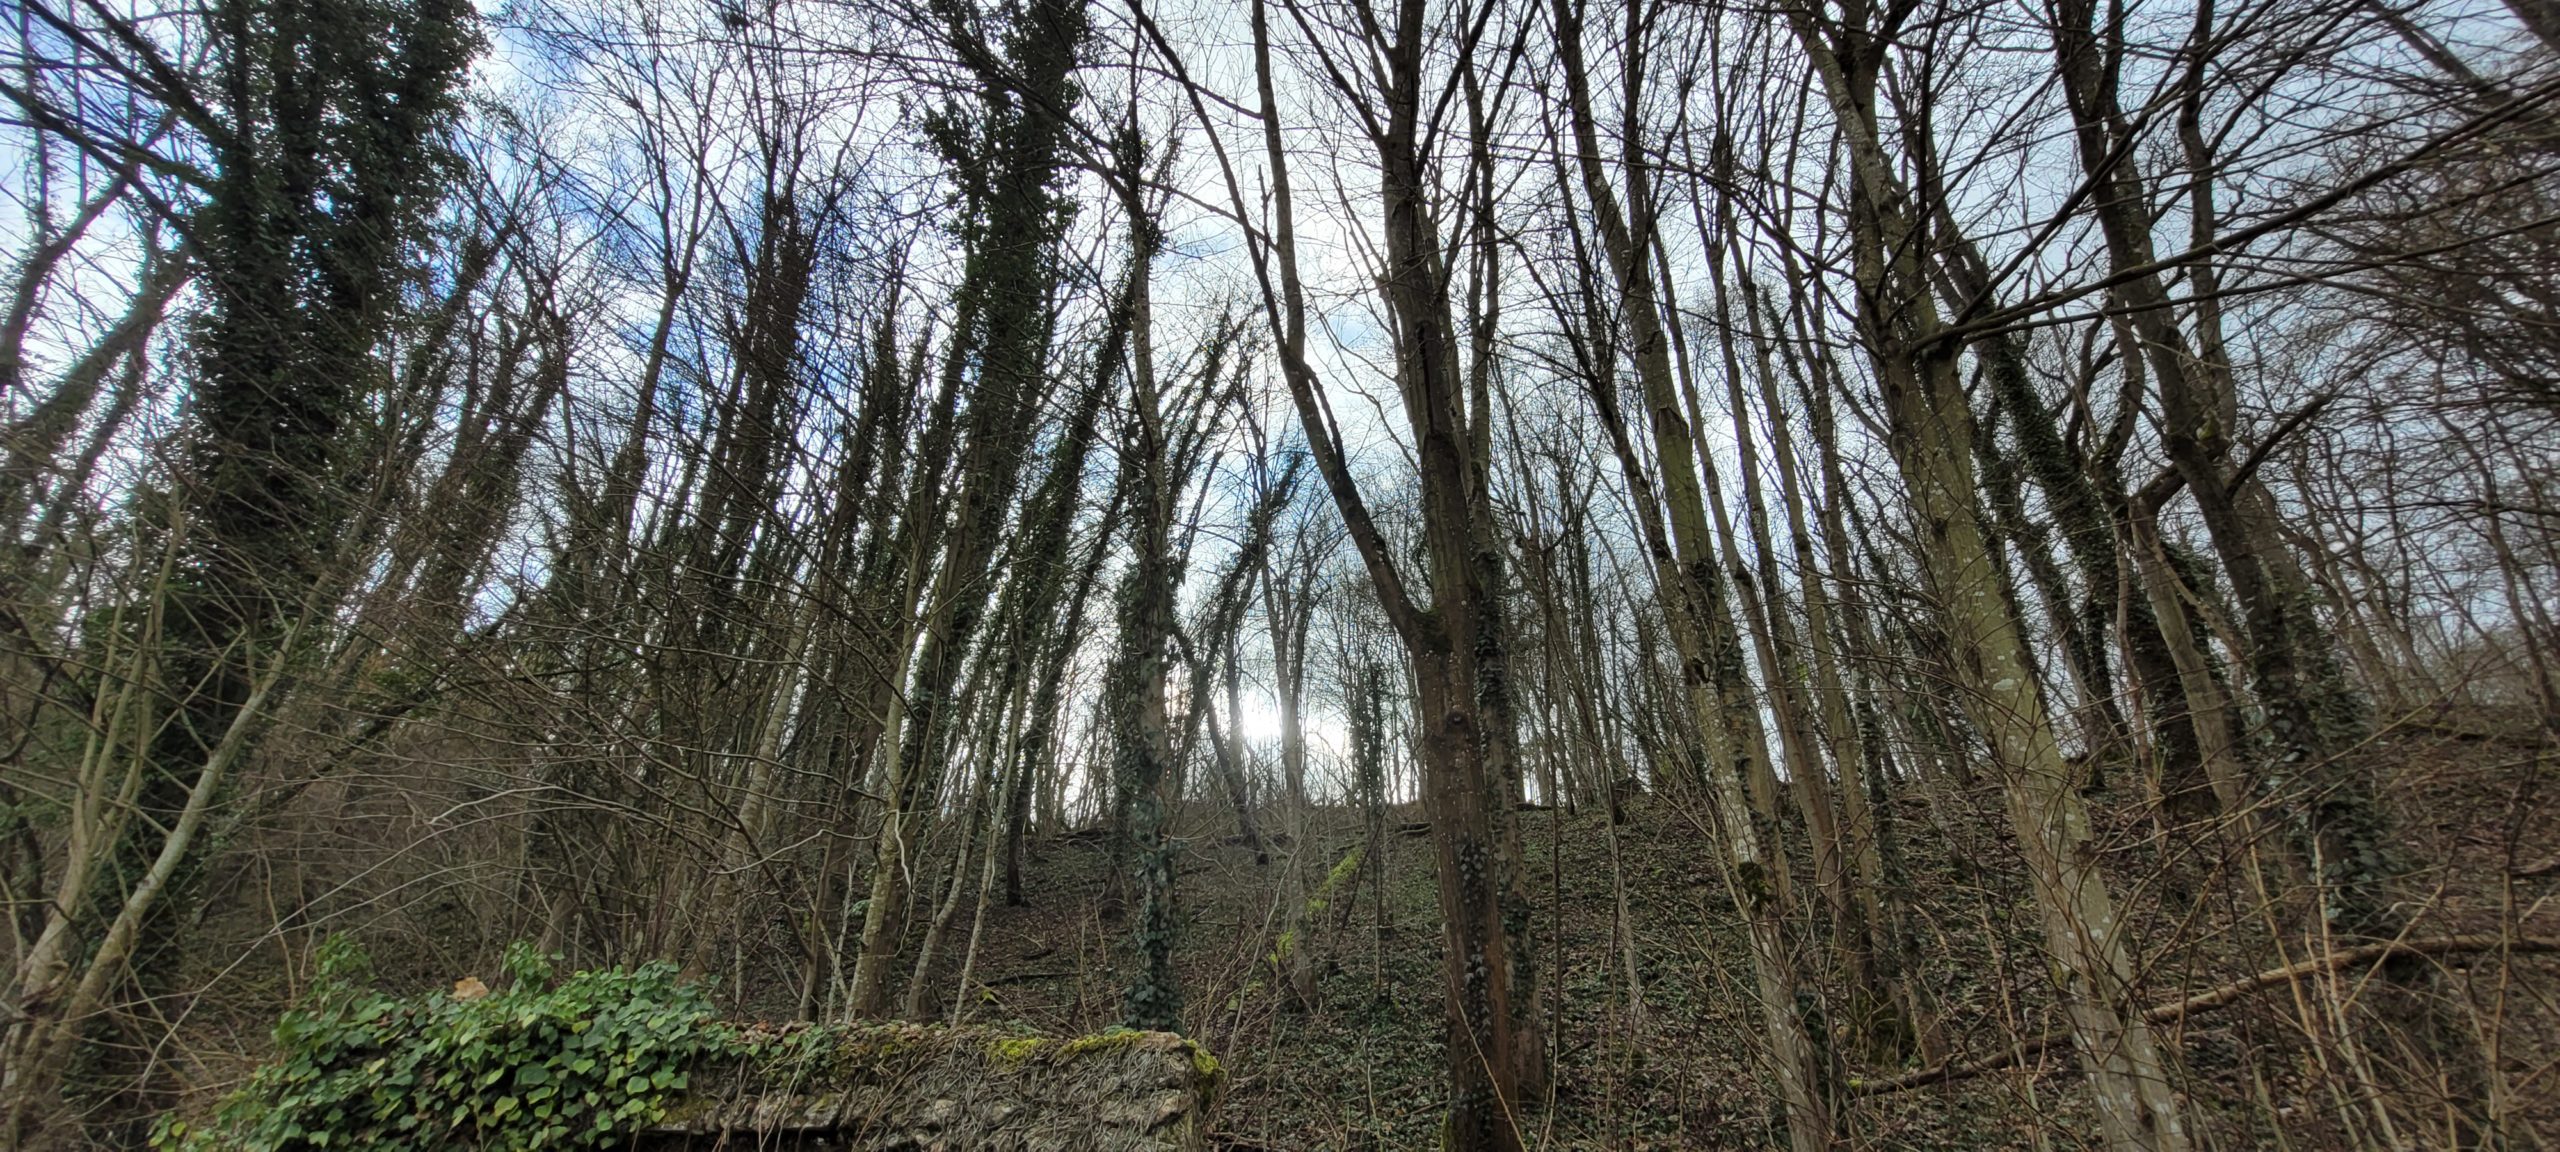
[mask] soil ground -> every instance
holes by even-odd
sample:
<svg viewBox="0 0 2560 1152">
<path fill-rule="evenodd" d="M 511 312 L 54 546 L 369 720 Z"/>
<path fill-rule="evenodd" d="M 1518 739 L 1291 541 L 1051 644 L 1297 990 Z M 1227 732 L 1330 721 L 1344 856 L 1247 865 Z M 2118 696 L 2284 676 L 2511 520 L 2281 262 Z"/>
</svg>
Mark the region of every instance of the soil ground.
<svg viewBox="0 0 2560 1152">
<path fill-rule="evenodd" d="M 1315 884 L 1363 839 L 1357 813 L 1319 808 L 1260 865 L 1216 808 L 1196 802 L 1185 815 L 1180 958 L 1188 1026 L 1232 1071 L 1217 1130 L 1229 1149 L 1431 1148 L 1442 1097 L 1440 938 L 1427 835 L 1412 810 L 1391 813 L 1384 875 L 1366 869 L 1327 912 L 1313 944 L 1321 1001 L 1313 1009 L 1289 1003 L 1264 960 L 1286 923 L 1282 878 L 1297 850 Z M 1700 812 L 1669 794 L 1634 798 L 1614 832 L 1602 812 L 1521 811 L 1557 1065 L 1553 1095 L 1522 1113 L 1534 1147 L 1622 1149 L 1766 1147 L 1773 1138 L 1742 936 Z M 2404 860 L 2417 937 L 2484 932 L 2560 938 L 2559 822 L 2546 798 L 2554 771 L 2530 746 L 2450 728 L 2404 729 L 2363 752 L 2385 779 Z M 1961 1064 L 2062 1026 L 2039 956 L 2036 916 L 1998 795 L 1988 780 L 1906 789 L 1891 809 L 1921 983 L 1940 1015 L 1946 1055 Z M 1039 842 L 1021 908 L 991 907 L 972 1016 L 1069 1033 L 1093 1031 L 1118 1019 L 1123 928 L 1099 916 L 1103 852 L 1095 840 Z M 2305 1055 L 2287 993 L 2262 993 L 2167 1028 L 2203 1147 L 2343 1147 L 2372 1111 L 2345 1102 Z M 2163 834 L 2122 788 L 2094 794 L 2110 873 L 2128 913 L 2148 1001 L 2163 1002 L 2248 975 L 2264 965 L 2264 937 L 2228 894 L 2219 841 Z M 2067 1046 L 2055 1046 L 2016 1070 L 1892 1094 L 1849 1094 L 1844 1110 L 1858 1146 L 1885 1148 L 2095 1148 L 2097 1132 Z M 2559 1129 L 2560 957 L 2454 956 L 2420 979 L 2450 1016 L 2494 1052 L 2518 1146 L 2543 1146 Z M 1844 1078 L 1876 1080 L 1922 1066 L 1920 1054 L 1863 1044 L 1835 1006 L 1849 1001 L 1835 980 L 1801 1006 L 1828 1037 Z M 2425 1098 L 2418 1062 L 2380 1051 L 2373 1061 L 2396 1099 Z M 1615 940 L 1620 882 L 1637 959 L 1638 1009 Z M 2401 1119 L 2405 1141 L 2436 1143 L 2424 1108 Z M 2376 985 L 2370 968 L 2350 971 L 2350 998 Z M 1818 904 L 1809 876 L 1799 877 L 1800 903 Z"/>
</svg>

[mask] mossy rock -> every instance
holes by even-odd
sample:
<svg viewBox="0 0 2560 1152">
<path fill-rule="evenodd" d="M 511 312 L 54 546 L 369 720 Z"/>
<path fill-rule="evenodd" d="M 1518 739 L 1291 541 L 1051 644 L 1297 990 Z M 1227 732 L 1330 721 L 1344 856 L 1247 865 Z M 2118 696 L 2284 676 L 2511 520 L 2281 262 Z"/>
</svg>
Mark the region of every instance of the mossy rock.
<svg viewBox="0 0 2560 1152">
<path fill-rule="evenodd" d="M 695 1071 L 692 1093 L 642 1136 L 644 1149 L 693 1149 L 749 1138 L 764 1146 L 857 1150 L 923 1148 L 1115 1152 L 1126 1149 L 1199 1149 L 1224 1082 L 1223 1068 L 1204 1048 L 1175 1034 L 1117 1029 L 1072 1039 L 987 1027 L 950 1028 L 915 1024 L 865 1024 L 746 1030 L 742 1056 Z"/>
</svg>

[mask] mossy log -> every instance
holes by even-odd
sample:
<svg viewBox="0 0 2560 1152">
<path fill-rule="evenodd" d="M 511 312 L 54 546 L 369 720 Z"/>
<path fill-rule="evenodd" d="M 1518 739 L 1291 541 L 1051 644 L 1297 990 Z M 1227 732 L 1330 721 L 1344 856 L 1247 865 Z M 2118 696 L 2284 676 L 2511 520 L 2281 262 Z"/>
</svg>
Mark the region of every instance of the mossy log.
<svg viewBox="0 0 2560 1152">
<path fill-rule="evenodd" d="M 1115 1152 L 1119 1150 L 1200 1149 L 1224 1076 L 1216 1060 L 1196 1044 L 1171 1033 L 1119 1031 L 1066 1040 L 995 1029 L 882 1023 L 775 1031 L 762 1056 L 696 1071 L 691 1093 L 642 1134 L 638 1148 L 666 1152 L 745 1147 L 857 1152 L 960 1149 L 994 1152 Z"/>
</svg>

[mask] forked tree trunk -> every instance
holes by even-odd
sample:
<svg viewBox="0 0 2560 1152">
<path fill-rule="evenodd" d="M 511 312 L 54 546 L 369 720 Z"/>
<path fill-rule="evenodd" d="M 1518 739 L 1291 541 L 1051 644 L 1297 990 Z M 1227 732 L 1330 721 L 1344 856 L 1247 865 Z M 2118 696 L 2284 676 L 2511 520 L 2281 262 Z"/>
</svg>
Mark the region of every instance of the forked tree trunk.
<svg viewBox="0 0 2560 1152">
<path fill-rule="evenodd" d="M 1384 114 L 1377 144 L 1384 240 L 1381 288 L 1396 331 L 1398 375 L 1418 466 L 1423 548 L 1429 558 L 1429 608 L 1419 605 L 1336 442 L 1306 350 L 1306 306 L 1295 247 L 1292 199 L 1274 80 L 1267 5 L 1252 6 L 1256 77 L 1273 222 L 1269 245 L 1253 249 L 1283 371 L 1308 446 L 1405 653 L 1414 680 L 1424 803 L 1429 810 L 1444 934 L 1444 988 L 1451 1098 L 1443 1142 L 1463 1152 L 1511 1152 L 1524 1146 L 1524 1113 L 1544 1095 L 1546 1067 L 1516 816 L 1516 775 L 1501 622 L 1501 548 L 1487 479 L 1490 411 L 1481 370 L 1471 384 L 1462 375 L 1449 278 L 1458 258 L 1443 245 L 1423 133 L 1429 28 L 1424 0 L 1404 0 L 1368 33 L 1382 65 Z M 1489 141 L 1475 90 L 1471 40 L 1453 66 L 1470 88 L 1476 190 L 1490 196 Z M 1476 225 L 1478 270 L 1489 280 L 1490 222 L 1479 203 L 1466 205 Z M 1246 193 L 1230 172 L 1228 191 L 1242 214 Z"/>
</svg>

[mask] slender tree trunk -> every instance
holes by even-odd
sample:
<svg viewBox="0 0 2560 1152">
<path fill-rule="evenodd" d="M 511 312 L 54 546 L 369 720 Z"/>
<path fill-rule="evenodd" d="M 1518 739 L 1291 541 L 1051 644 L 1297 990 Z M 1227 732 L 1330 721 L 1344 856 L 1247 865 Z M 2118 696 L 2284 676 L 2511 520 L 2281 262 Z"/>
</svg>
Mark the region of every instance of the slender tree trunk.
<svg viewBox="0 0 2560 1152">
<path fill-rule="evenodd" d="M 2255 475 L 2233 477 L 2225 467 L 2237 413 L 2216 310 L 2200 302 L 2194 341 L 2181 330 L 2156 265 L 2143 180 L 2130 149 L 2131 128 L 2116 102 L 2089 0 L 2073 0 L 2056 10 L 2053 31 L 2058 72 L 2078 131 L 2079 152 L 2096 191 L 2091 202 L 2120 281 L 2114 288 L 2146 356 L 2159 399 L 2163 444 L 2176 476 L 2194 500 L 2245 619 L 2245 655 L 2273 749 L 2264 781 L 2281 803 L 2297 810 L 2304 859 L 2316 861 L 2327 918 L 2353 935 L 2390 938 L 2402 919 L 2387 893 L 2395 870 L 2372 782 L 2334 761 L 2333 753 L 2353 742 L 2362 725 L 2361 709 L 2338 682 L 2333 641 L 2317 617 L 2314 590 L 2284 541 L 2275 498 Z M 2191 143 L 2190 195 L 2200 236 L 2214 228 L 2211 160 Z M 2197 263 L 2188 273 L 2199 278 L 2197 300 L 2213 300 L 2210 263 Z"/>
<path fill-rule="evenodd" d="M 1138 961 L 1126 994 L 1125 1020 L 1132 1027 L 1172 1031 L 1181 1028 L 1181 992 L 1171 961 L 1174 938 L 1174 848 L 1167 836 L 1175 753 L 1166 699 L 1178 574 L 1171 538 L 1180 493 L 1163 399 L 1153 366 L 1151 308 L 1146 272 L 1156 244 L 1152 219 L 1139 207 L 1133 181 L 1138 160 L 1130 157 L 1122 196 L 1132 204 L 1133 249 L 1130 288 L 1133 322 L 1132 416 L 1120 457 L 1131 495 L 1130 528 L 1133 560 L 1118 594 L 1118 644 L 1105 690 L 1114 739 L 1115 788 L 1126 811 L 1126 858 L 1134 870 L 1132 938 Z"/>
<path fill-rule="evenodd" d="M 1618 410 L 1610 364 L 1595 363 L 1585 372 L 1639 514 L 1678 647 L 1692 708 L 1706 744 L 1706 773 L 1712 808 L 1722 820 L 1735 903 L 1749 927 L 1761 1013 L 1793 1149 L 1812 1152 L 1829 1147 L 1835 1134 L 1817 1051 L 1797 1011 L 1798 977 L 1786 935 L 1785 863 L 1766 848 L 1765 803 L 1748 799 L 1744 785 L 1755 759 L 1748 744 L 1760 735 L 1755 706 L 1741 688 L 1741 656 L 1711 555 L 1705 503 L 1692 462 L 1692 428 L 1683 413 L 1655 292 L 1649 249 L 1618 207 L 1616 191 L 1606 181 L 1581 53 L 1580 14 L 1571 0 L 1557 0 L 1555 13 L 1568 90 L 1577 164 L 1636 345 L 1633 350 L 1665 491 L 1659 503 Z M 1629 164 L 1631 205 L 1651 203 L 1641 164 Z"/>
<path fill-rule="evenodd" d="M 1305 350 L 1306 310 L 1295 248 L 1293 210 L 1274 82 L 1266 5 L 1253 5 L 1256 78 L 1275 219 L 1262 282 L 1286 380 L 1311 452 L 1407 656 L 1414 683 L 1424 805 L 1430 814 L 1446 957 L 1444 971 L 1452 1100 L 1443 1139 L 1453 1150 L 1512 1152 L 1523 1145 L 1521 1115 L 1544 1090 L 1546 1059 L 1538 1008 L 1516 813 L 1517 786 L 1501 622 L 1500 546 L 1483 459 L 1490 414 L 1481 371 L 1471 387 L 1462 376 L 1449 277 L 1452 258 L 1443 246 L 1423 146 L 1427 26 L 1425 0 L 1400 0 L 1389 20 L 1372 29 L 1382 65 L 1384 130 L 1377 138 L 1384 240 L 1381 288 L 1397 334 L 1397 367 L 1418 467 L 1423 549 L 1429 560 L 1430 608 L 1419 606 L 1334 439 Z M 1489 196 L 1489 147 L 1477 115 L 1474 186 Z M 1231 181 L 1230 194 L 1244 212 L 1242 186 Z M 1455 65 L 1473 84 L 1473 59 Z M 1476 204 L 1479 230 L 1492 227 Z"/>
<path fill-rule="evenodd" d="M 1891 445 L 1911 498 L 1920 533 L 1920 558 L 1948 638 L 1964 708 L 1989 743 L 2041 911 L 2046 950 L 2062 978 L 2064 1004 L 2109 1146 L 2129 1152 L 2181 1152 L 2188 1147 L 2183 1112 L 2133 986 L 2133 957 L 2098 861 L 2074 771 L 2060 753 L 2013 616 L 1997 587 L 1995 563 L 1977 521 L 1971 414 L 1919 260 L 1924 247 L 1902 186 L 1875 133 L 1875 55 L 1844 50 L 1840 40 L 1867 35 L 1863 27 L 1821 24 L 1821 15 L 1796 7 L 1787 13 L 1834 112 L 1853 174 L 1851 209 L 1861 335 L 1871 352 L 1891 425 Z"/>
<path fill-rule="evenodd" d="M 1082 54 L 1087 30 L 1085 9 L 1069 0 L 1038 0 L 1015 13 L 1006 62 L 975 61 L 991 74 L 986 97 L 972 110 L 989 146 L 978 153 L 956 138 L 944 157 L 981 191 L 968 208 L 980 217 L 962 276 L 963 314 L 975 321 L 954 340 L 975 354 L 978 370 L 960 448 L 963 485 L 956 518 L 947 532 L 917 646 L 914 675 L 892 708 L 884 819 L 849 1007 L 856 1015 L 877 1016 L 887 1011 L 891 968 L 903 945 L 914 825 L 920 804 L 944 767 L 932 757 L 948 737 L 952 686 L 984 615 L 989 581 L 1008 508 L 1016 496 L 1045 379 L 1052 314 L 1049 301 L 1064 213 L 1047 191 L 1063 162 L 1075 89 L 1070 78 Z M 954 347 L 951 370 L 970 359 Z"/>
</svg>

